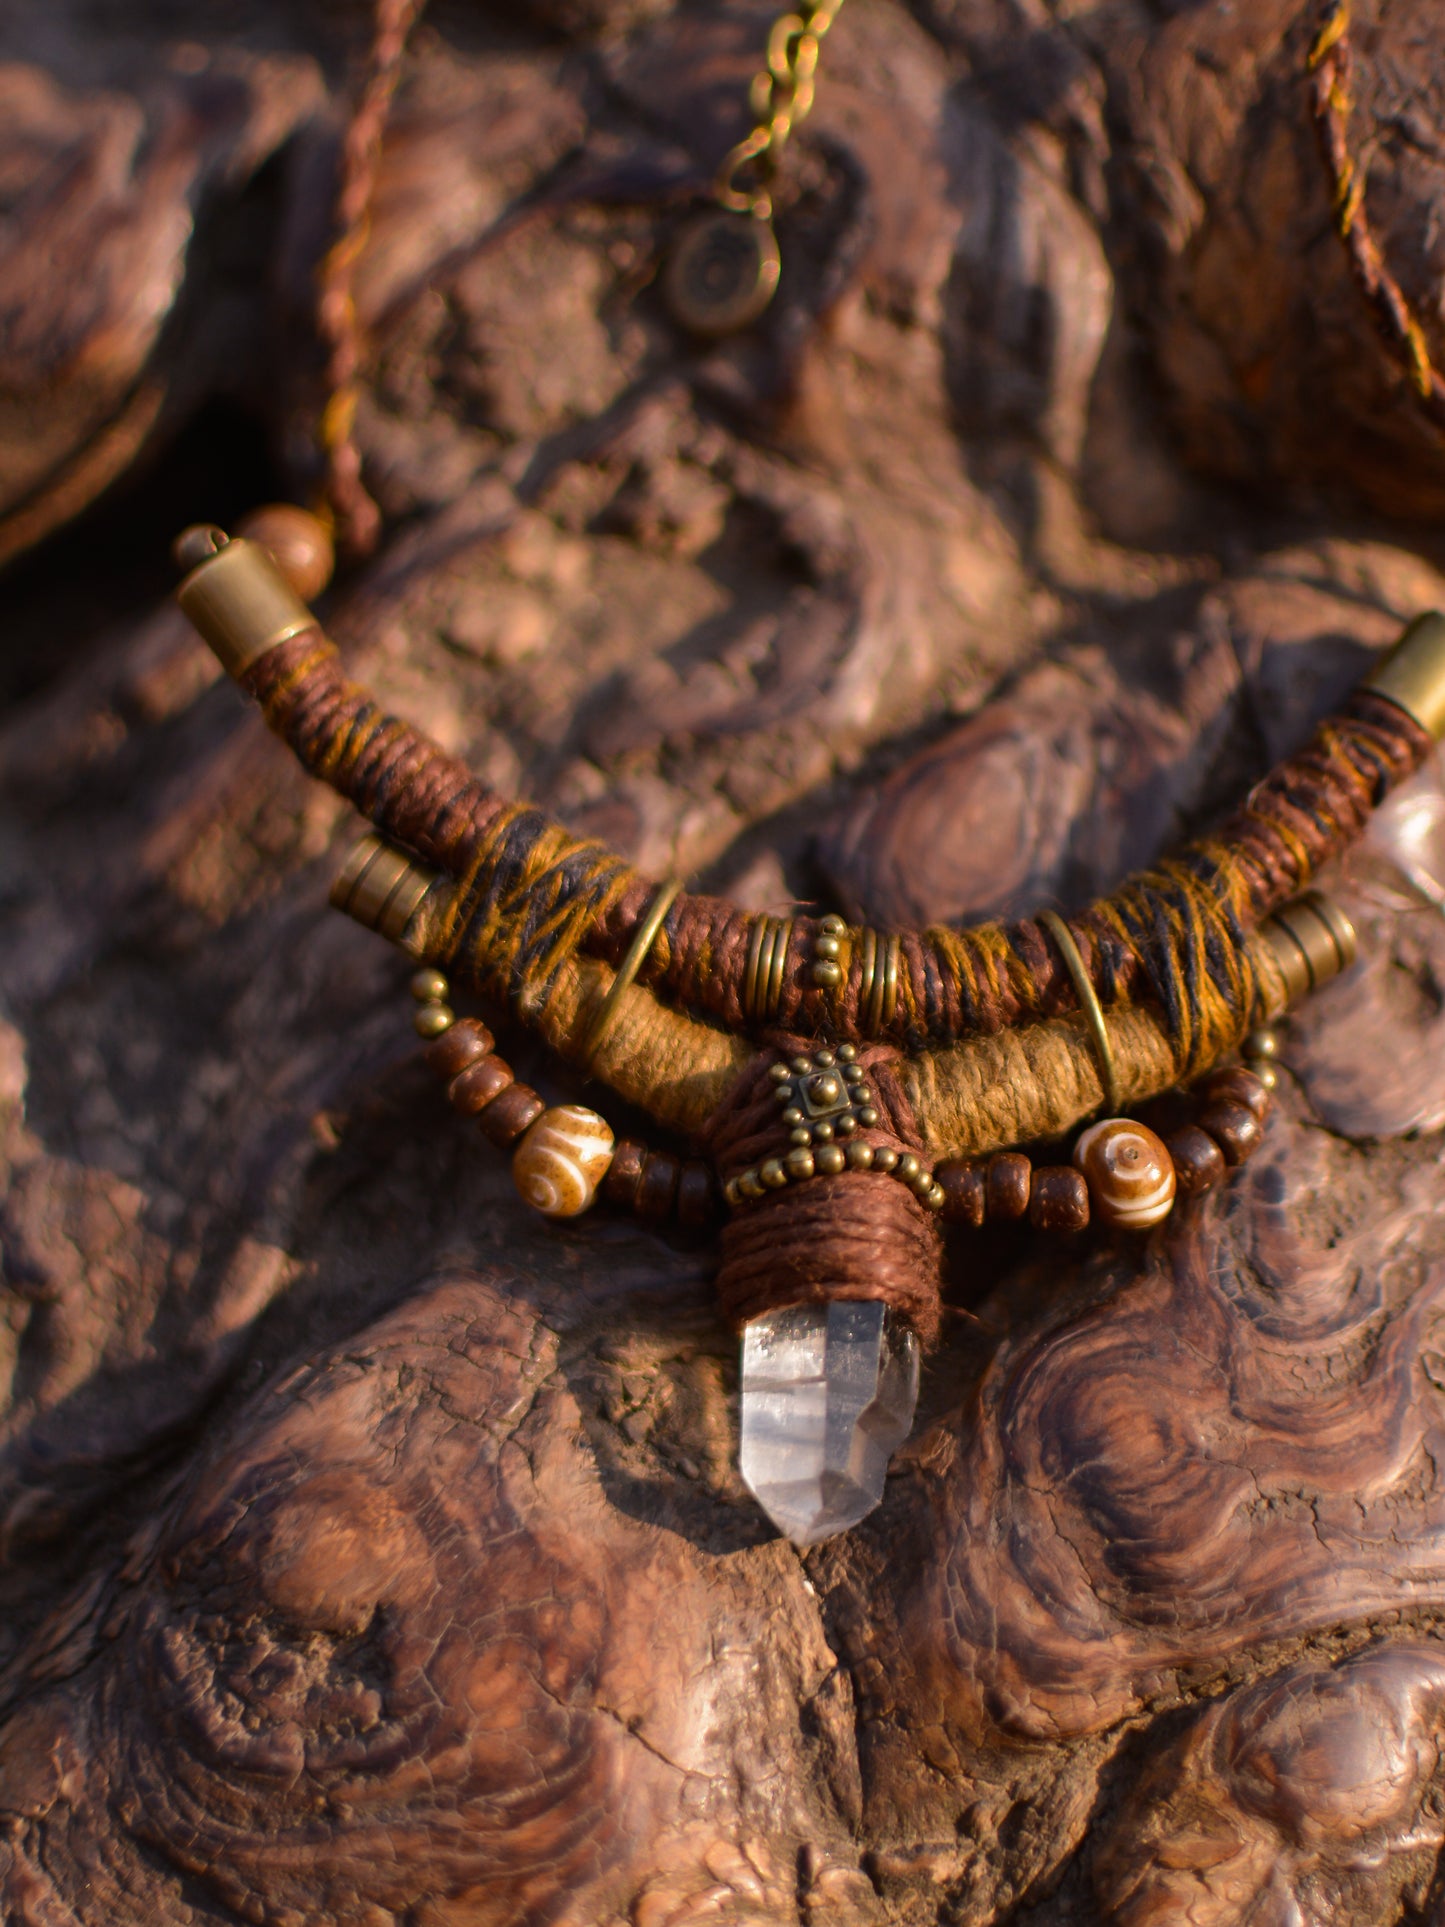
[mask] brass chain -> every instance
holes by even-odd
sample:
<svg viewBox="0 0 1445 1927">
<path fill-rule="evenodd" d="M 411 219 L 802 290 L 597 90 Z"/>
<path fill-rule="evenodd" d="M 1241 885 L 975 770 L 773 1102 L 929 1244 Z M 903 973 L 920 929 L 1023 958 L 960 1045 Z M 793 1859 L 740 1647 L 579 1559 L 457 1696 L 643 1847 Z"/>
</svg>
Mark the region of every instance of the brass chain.
<svg viewBox="0 0 1445 1927">
<path fill-rule="evenodd" d="M 783 148 L 812 108 L 821 45 L 843 5 L 843 0 L 817 0 L 817 4 L 784 13 L 774 22 L 769 33 L 765 66 L 752 78 L 748 101 L 756 120 L 753 129 L 727 154 L 714 179 L 713 197 L 721 207 L 768 221 L 773 210 L 771 189 Z"/>
</svg>

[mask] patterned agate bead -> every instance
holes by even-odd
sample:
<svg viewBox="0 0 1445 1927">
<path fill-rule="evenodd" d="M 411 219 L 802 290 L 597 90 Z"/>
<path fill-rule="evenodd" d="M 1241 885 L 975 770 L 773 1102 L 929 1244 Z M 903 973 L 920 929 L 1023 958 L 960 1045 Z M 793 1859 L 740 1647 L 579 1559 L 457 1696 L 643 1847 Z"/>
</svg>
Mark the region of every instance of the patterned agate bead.
<svg viewBox="0 0 1445 1927">
<path fill-rule="evenodd" d="M 1161 1221 L 1172 1210 L 1177 1180 L 1170 1154 L 1161 1139 L 1145 1126 L 1128 1117 L 1101 1120 L 1082 1133 L 1074 1148 L 1074 1162 L 1087 1182 L 1094 1213 L 1106 1224 L 1129 1229 L 1144 1229 Z"/>
<path fill-rule="evenodd" d="M 546 1108 L 524 1134 L 513 1156 L 513 1180 L 522 1199 L 548 1217 L 573 1217 L 589 1208 L 611 1162 L 615 1141 L 611 1128 L 600 1115 L 580 1105 L 564 1105 Z"/>
</svg>

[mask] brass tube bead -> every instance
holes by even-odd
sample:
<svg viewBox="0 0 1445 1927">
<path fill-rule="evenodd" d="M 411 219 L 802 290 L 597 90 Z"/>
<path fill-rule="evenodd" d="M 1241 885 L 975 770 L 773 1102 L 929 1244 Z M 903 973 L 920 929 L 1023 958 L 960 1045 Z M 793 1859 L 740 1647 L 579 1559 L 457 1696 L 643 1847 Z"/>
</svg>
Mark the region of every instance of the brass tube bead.
<svg viewBox="0 0 1445 1927">
<path fill-rule="evenodd" d="M 408 852 L 387 843 L 385 839 L 373 833 L 366 836 L 355 846 L 331 890 L 329 902 L 364 926 L 378 932 L 392 942 L 402 943 L 408 926 L 436 877 Z"/>
<path fill-rule="evenodd" d="M 1296 1003 L 1350 967 L 1357 953 L 1357 937 L 1351 921 L 1340 907 L 1321 892 L 1311 891 L 1277 911 L 1260 926 L 1259 933 L 1278 965 L 1285 984 L 1288 1004 Z"/>
</svg>

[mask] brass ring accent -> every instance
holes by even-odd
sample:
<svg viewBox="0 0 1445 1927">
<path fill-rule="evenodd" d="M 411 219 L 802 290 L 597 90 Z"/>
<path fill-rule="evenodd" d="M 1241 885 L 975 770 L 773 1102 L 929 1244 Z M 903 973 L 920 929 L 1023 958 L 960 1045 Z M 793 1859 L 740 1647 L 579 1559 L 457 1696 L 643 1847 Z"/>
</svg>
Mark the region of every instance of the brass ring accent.
<svg viewBox="0 0 1445 1927">
<path fill-rule="evenodd" d="M 865 927 L 861 933 L 861 955 L 858 1009 L 860 1034 L 867 1036 L 878 1036 L 891 1024 L 896 1011 L 901 949 L 901 938 L 895 934 L 887 935 Z"/>
<path fill-rule="evenodd" d="M 793 920 L 762 915 L 756 919 L 751 935 L 743 988 L 742 1000 L 745 1018 L 754 1022 L 769 1022 L 776 1016 L 781 996 L 793 929 Z"/>
<path fill-rule="evenodd" d="M 1071 978 L 1080 1007 L 1087 1020 L 1099 1065 L 1105 1105 L 1110 1113 L 1117 1113 L 1121 1107 L 1117 1071 L 1103 1010 L 1072 933 L 1063 918 L 1055 911 L 1042 911 L 1038 919 L 1053 936 Z"/>
<path fill-rule="evenodd" d="M 667 879 L 659 886 L 645 915 L 634 933 L 633 938 L 584 1042 L 582 1061 L 589 1068 L 615 1017 L 623 996 L 636 979 L 671 907 L 684 887 L 680 879 Z"/>
</svg>

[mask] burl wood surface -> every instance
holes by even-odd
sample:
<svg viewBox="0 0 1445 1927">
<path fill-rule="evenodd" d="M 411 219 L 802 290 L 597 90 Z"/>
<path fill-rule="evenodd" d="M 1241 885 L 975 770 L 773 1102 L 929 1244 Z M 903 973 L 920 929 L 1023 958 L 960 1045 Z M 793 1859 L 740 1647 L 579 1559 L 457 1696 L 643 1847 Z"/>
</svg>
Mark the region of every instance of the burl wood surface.
<svg viewBox="0 0 1445 1927">
<path fill-rule="evenodd" d="M 342 92 L 368 28 L 358 5 L 11 3 L 0 15 L 0 552 L 3 556 L 3 1280 L 0 1297 L 0 1918 L 19 1927 L 902 1927 L 1289 1927 L 1445 1923 L 1445 1190 L 1445 787 L 1434 769 L 1393 805 L 1336 881 L 1364 935 L 1362 965 L 1292 1024 L 1265 1148 L 1230 1189 L 1143 1242 L 953 1239 L 945 1335 L 880 1512 L 804 1556 L 773 1535 L 735 1475 L 736 1352 L 710 1297 L 711 1250 L 606 1217 L 546 1227 L 513 1201 L 503 1161 L 448 1115 L 411 1048 L 403 959 L 323 906 L 356 823 L 298 775 L 163 601 L 172 527 L 303 486 L 318 359 L 306 322 Z M 1377 340 L 1332 227 L 1304 79 L 1313 14 L 1292 0 L 1230 5 L 848 0 L 790 176 L 781 298 L 754 335 L 702 352 L 677 336 L 653 285 L 669 233 L 740 118 L 768 7 L 646 0 L 455 1 L 428 17 L 398 101 L 360 293 L 372 344 L 360 431 L 387 541 L 332 591 L 326 619 L 365 676 L 479 767 L 662 872 L 673 867 L 760 909 L 798 898 L 888 920 L 1074 904 L 1237 799 L 1419 608 L 1445 599 L 1445 454 Z M 1445 22 L 1438 0 L 1359 0 L 1355 122 L 1375 232 L 1444 357 Z M 588 1097 L 520 1049 L 519 1066 L 553 1095 Z"/>
</svg>

